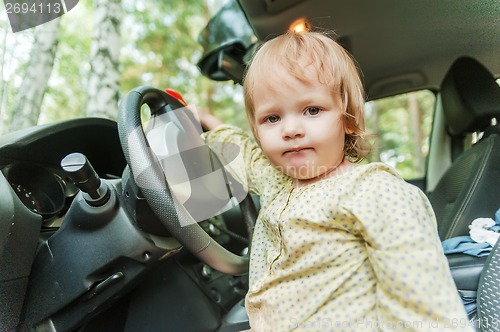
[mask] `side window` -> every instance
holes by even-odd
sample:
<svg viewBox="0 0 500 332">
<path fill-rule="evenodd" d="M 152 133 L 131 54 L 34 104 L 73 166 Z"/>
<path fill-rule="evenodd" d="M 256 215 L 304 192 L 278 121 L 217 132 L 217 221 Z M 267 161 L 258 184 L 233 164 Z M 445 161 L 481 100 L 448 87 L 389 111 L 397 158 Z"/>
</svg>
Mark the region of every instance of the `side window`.
<svg viewBox="0 0 500 332">
<path fill-rule="evenodd" d="M 366 131 L 371 136 L 372 150 L 366 161 L 381 161 L 397 169 L 401 176 L 407 180 L 423 178 L 425 174 L 426 159 L 428 154 L 431 129 L 436 98 L 434 93 L 429 90 L 421 90 L 367 102 L 365 106 L 366 116 Z"/>
</svg>

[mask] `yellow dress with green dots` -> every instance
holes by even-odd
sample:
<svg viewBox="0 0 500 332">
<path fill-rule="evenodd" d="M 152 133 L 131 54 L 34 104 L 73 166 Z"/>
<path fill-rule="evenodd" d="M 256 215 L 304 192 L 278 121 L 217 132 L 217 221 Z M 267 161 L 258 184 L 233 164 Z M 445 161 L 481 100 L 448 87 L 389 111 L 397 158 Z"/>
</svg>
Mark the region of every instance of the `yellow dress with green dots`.
<svg viewBox="0 0 500 332">
<path fill-rule="evenodd" d="M 252 331 L 355 331 L 402 330 L 431 331 L 472 330 L 449 270 L 437 232 L 435 217 L 429 202 L 423 192 L 401 179 L 395 170 L 382 163 L 360 165 L 343 174 L 326 178 L 299 188 L 294 188 L 292 179 L 273 167 L 254 140 L 241 129 L 223 124 L 205 135 L 205 140 L 225 163 L 224 154 L 234 155 L 234 146 L 239 146 L 241 159 L 237 161 L 232 160 L 230 172 L 246 185 L 249 191 L 260 196 L 261 210 L 254 230 L 250 261 L 249 288 L 245 303 Z"/>
</svg>

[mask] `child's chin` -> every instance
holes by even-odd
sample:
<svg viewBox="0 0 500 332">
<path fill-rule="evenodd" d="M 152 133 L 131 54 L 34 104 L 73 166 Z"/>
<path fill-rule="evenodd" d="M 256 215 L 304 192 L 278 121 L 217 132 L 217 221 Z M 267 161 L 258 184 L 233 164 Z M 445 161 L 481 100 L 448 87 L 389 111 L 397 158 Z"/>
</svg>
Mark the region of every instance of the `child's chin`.
<svg viewBox="0 0 500 332">
<path fill-rule="evenodd" d="M 285 173 L 287 175 L 295 179 L 303 181 L 311 180 L 318 176 L 311 170 L 294 169 L 290 169 L 289 171 Z"/>
<path fill-rule="evenodd" d="M 275 165 L 276 168 L 286 175 L 295 179 L 300 180 L 311 180 L 322 175 L 324 173 L 329 171 L 326 167 L 315 167 L 309 163 L 289 163 L 286 165 Z"/>
</svg>

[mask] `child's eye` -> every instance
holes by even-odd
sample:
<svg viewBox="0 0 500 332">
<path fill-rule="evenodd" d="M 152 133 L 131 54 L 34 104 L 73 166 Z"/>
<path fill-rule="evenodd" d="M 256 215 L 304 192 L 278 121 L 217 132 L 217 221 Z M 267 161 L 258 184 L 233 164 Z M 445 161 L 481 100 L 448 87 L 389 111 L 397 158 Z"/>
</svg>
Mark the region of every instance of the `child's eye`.
<svg viewBox="0 0 500 332">
<path fill-rule="evenodd" d="M 269 116 L 264 119 L 264 122 L 273 123 L 275 123 L 279 121 L 280 119 L 280 117 L 276 115 L 271 115 Z"/>
<path fill-rule="evenodd" d="M 305 110 L 305 114 L 312 115 L 314 116 L 315 115 L 319 114 L 321 110 L 321 108 L 317 107 L 309 107 Z"/>
</svg>

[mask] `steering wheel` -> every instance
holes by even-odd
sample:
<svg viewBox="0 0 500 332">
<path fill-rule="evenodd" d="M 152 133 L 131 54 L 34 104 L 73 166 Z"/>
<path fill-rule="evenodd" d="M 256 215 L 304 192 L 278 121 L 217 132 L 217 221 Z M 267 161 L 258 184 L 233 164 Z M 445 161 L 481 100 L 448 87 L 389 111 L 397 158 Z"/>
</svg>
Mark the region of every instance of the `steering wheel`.
<svg viewBox="0 0 500 332">
<path fill-rule="evenodd" d="M 152 116 L 158 112 L 170 112 L 176 109 L 185 107 L 182 103 L 162 90 L 147 86 L 143 86 L 132 90 L 124 97 L 119 107 L 118 128 L 121 145 L 128 165 L 133 178 L 151 208 L 163 225 L 179 242 L 196 256 L 213 268 L 227 274 L 234 275 L 241 275 L 248 272 L 248 257 L 236 255 L 223 247 L 207 234 L 172 193 L 157 155 L 153 152 L 144 132 L 140 114 L 143 104 L 148 104 Z M 253 231 L 253 225 L 257 216 L 256 208 L 251 198 L 248 194 L 239 204 L 249 232 Z"/>
</svg>

